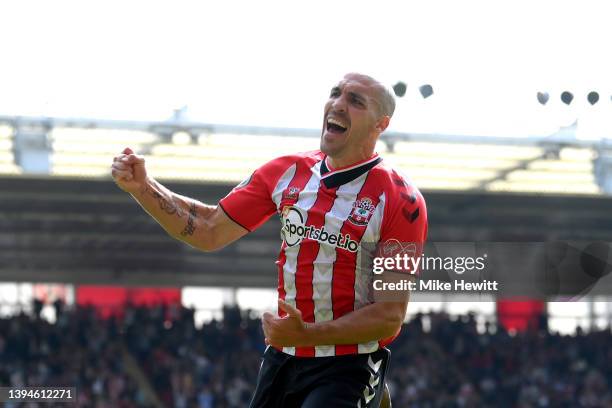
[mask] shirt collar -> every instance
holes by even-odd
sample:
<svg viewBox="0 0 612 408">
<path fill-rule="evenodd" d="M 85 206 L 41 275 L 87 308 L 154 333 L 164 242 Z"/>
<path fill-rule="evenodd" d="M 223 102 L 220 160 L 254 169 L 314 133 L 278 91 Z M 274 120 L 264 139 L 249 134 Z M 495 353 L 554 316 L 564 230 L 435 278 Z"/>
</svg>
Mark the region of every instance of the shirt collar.
<svg viewBox="0 0 612 408">
<path fill-rule="evenodd" d="M 352 181 L 368 171 L 382 161 L 381 157 L 376 154 L 375 155 L 365 160 L 355 163 L 351 165 L 331 170 L 327 163 L 327 155 L 324 159 L 321 164 L 320 172 L 322 181 L 327 188 L 334 188 Z"/>
</svg>

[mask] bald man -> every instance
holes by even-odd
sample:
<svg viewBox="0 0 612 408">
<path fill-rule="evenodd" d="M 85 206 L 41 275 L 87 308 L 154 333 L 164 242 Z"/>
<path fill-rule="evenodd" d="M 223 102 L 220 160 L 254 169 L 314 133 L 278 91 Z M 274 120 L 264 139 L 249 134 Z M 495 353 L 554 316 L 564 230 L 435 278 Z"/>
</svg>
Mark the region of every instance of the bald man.
<svg viewBox="0 0 612 408">
<path fill-rule="evenodd" d="M 332 87 L 324 112 L 320 150 L 287 155 L 268 162 L 237 186 L 215 206 L 207 205 L 171 192 L 147 174 L 143 158 L 127 147 L 113 162 L 112 175 L 119 187 L 132 195 L 149 214 L 157 220 L 170 235 L 204 251 L 219 249 L 257 228 L 275 214 L 280 218 L 282 242 L 278 259 L 278 313 L 264 313 L 262 321 L 266 347 L 251 407 L 379 407 L 383 396 L 384 378 L 389 362 L 388 344 L 398 335 L 405 316 L 408 300 L 407 294 L 392 302 L 373 302 L 372 297 L 372 271 L 364 261 L 372 252 L 363 249 L 365 243 L 387 248 L 401 246 L 405 243 L 424 243 L 427 232 L 426 203 L 417 188 L 384 162 L 375 151 L 376 141 L 388 127 L 395 108 L 394 97 L 385 86 L 368 76 L 351 72 Z"/>
</svg>

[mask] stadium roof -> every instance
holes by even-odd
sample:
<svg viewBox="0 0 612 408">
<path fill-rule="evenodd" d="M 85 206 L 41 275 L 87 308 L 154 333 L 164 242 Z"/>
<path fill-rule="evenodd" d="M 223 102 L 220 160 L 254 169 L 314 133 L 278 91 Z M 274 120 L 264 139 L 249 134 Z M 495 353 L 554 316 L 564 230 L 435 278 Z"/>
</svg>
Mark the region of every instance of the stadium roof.
<svg viewBox="0 0 612 408">
<path fill-rule="evenodd" d="M 160 179 L 191 180 L 210 182 L 237 182 L 247 177 L 258 166 L 279 155 L 318 148 L 319 129 L 288 129 L 219 125 L 175 121 L 159 122 L 148 122 L 0 116 L 0 174 L 24 174 L 24 169 L 19 164 L 18 152 L 33 148 L 49 152 L 48 174 L 61 176 L 109 177 L 111 158 L 127 146 L 146 155 L 151 174 Z M 384 135 L 376 149 L 388 161 L 400 169 L 423 190 L 461 190 L 580 194 L 602 194 L 595 177 L 594 164 L 601 142 L 575 140 L 571 128 L 546 138 L 512 138 L 390 133 Z"/>
</svg>

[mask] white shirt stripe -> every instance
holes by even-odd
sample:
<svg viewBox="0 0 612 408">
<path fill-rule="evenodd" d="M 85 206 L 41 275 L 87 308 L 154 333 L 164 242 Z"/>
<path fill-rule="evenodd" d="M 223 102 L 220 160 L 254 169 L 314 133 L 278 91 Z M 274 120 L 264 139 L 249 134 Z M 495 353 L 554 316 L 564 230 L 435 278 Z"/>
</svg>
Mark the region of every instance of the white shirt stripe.
<svg viewBox="0 0 612 408">
<path fill-rule="evenodd" d="M 279 209 L 280 203 L 282 199 L 282 195 L 283 191 L 287 188 L 290 182 L 293 178 L 296 172 L 297 164 L 293 164 L 293 165 L 289 167 L 279 179 L 272 193 L 272 199 L 276 205 L 278 211 Z"/>
<path fill-rule="evenodd" d="M 297 259 L 299 252 L 299 245 L 291 247 L 285 246 L 285 263 L 283 267 L 283 278 L 285 293 L 285 301 L 296 308 L 296 280 L 295 278 L 297 266 Z M 295 205 L 307 212 L 313 206 L 316 200 L 320 182 L 320 166 L 322 162 L 320 161 L 311 168 L 312 174 L 304 188 L 299 194 L 299 198 Z M 283 347 L 283 352 L 288 354 L 295 355 L 295 347 Z M 276 206 L 278 207 L 280 203 L 280 199 Z"/>
</svg>

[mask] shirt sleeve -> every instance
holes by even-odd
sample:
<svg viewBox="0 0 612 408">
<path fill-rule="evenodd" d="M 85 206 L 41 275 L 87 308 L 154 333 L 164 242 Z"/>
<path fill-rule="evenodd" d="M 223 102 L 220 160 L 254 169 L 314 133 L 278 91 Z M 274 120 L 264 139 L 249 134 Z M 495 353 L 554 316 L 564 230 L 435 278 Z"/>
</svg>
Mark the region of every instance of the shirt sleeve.
<svg viewBox="0 0 612 408">
<path fill-rule="evenodd" d="M 422 256 L 428 228 L 427 211 L 425 201 L 418 189 L 405 181 L 402 177 L 394 173 L 394 187 L 391 192 L 388 205 L 385 209 L 377 255 L 383 257 L 394 257 L 399 254 L 402 258 L 405 254 L 416 260 Z M 414 262 L 408 262 L 408 267 L 399 268 L 395 271 L 418 276 L 420 272 L 420 267 L 413 268 Z M 384 347 L 391 343 L 397 336 L 401 330 L 401 326 L 393 336 L 379 341 L 380 346 Z"/>
<path fill-rule="evenodd" d="M 408 255 L 408 257 L 416 260 L 421 257 L 427 236 L 428 223 L 427 218 L 427 211 L 424 198 L 417 189 L 409 184 L 395 188 L 390 197 L 384 216 L 378 250 L 378 256 L 385 258 Z M 411 265 L 420 265 L 420 263 L 408 262 L 408 268 L 403 268 L 399 271 L 419 275 L 419 268 L 412 268 Z"/>
<path fill-rule="evenodd" d="M 219 204 L 228 217 L 241 226 L 251 232 L 259 227 L 272 215 L 277 211 L 276 206 L 272 198 L 272 192 L 280 176 L 280 172 L 282 168 L 282 162 L 276 159 L 259 168 L 250 176 L 235 187 L 227 196 L 220 200 Z"/>
</svg>

